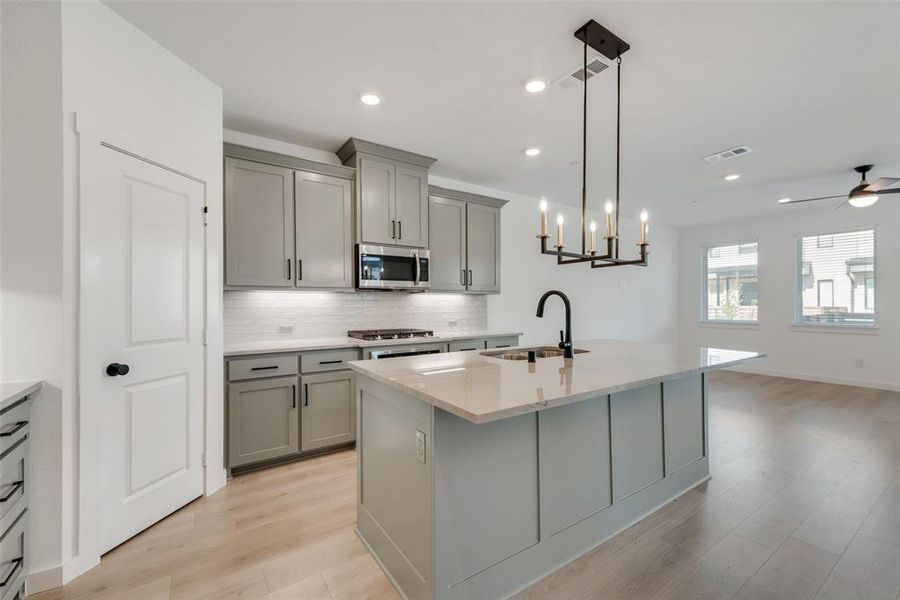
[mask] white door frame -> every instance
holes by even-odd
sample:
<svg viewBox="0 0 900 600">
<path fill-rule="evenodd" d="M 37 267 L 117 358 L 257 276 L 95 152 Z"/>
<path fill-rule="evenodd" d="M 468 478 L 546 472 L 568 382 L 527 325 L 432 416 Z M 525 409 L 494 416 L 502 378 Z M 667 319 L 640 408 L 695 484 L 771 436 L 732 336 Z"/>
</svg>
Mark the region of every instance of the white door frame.
<svg viewBox="0 0 900 600">
<path fill-rule="evenodd" d="M 103 456 L 99 399 L 81 393 L 84 369 L 96 369 L 96 365 L 85 365 L 78 359 L 77 376 L 78 402 L 78 421 L 76 439 L 77 457 L 74 478 L 74 520 L 77 525 L 75 555 L 65 569 L 62 582 L 66 582 L 100 563 L 102 545 L 101 536 L 102 504 L 101 500 Z M 81 203 L 90 200 L 84 197 L 83 173 L 94 166 L 84 164 L 90 154 L 86 149 L 103 145 L 202 183 L 205 206 L 219 206 L 211 199 L 209 182 L 165 164 L 165 157 L 158 156 L 158 149 L 151 148 L 135 136 L 130 135 L 128 126 L 114 126 L 108 118 L 94 119 L 92 115 L 78 113 L 74 122 L 78 141 L 78 166 L 76 172 L 76 198 L 77 214 L 81 214 Z M 211 313 L 216 313 L 219 301 L 210 302 L 210 289 L 221 290 L 217 277 L 210 281 L 210 255 L 219 256 L 218 252 L 211 248 L 207 227 L 203 235 L 204 254 L 202 271 L 204 275 L 203 290 L 204 354 L 202 371 L 203 459 L 204 496 L 212 493 L 225 484 L 225 466 L 208 465 L 204 457 L 221 455 L 225 452 L 210 452 L 209 426 L 223 420 L 214 413 L 224 411 L 223 403 L 210 399 L 210 374 L 216 371 L 210 367 L 213 360 L 222 361 L 222 356 L 211 356 L 207 341 Z M 78 356 L 87 342 L 82 335 L 81 278 L 81 225 L 79 221 L 77 294 L 76 299 L 78 322 Z"/>
</svg>

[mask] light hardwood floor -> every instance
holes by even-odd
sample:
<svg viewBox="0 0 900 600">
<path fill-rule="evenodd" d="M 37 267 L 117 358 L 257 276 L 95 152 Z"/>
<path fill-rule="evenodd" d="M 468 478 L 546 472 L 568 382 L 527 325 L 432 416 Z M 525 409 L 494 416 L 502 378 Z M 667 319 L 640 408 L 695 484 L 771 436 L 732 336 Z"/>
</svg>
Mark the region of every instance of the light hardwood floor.
<svg viewBox="0 0 900 600">
<path fill-rule="evenodd" d="M 900 589 L 900 393 L 724 372 L 713 375 L 710 396 L 710 458 L 713 478 L 586 555 L 520 593 L 518 599 L 760 599 L 899 600 Z M 355 454 L 349 451 L 235 478 L 224 490 L 188 506 L 106 555 L 101 565 L 61 589 L 30 597 L 36 600 L 125 598 L 129 600 L 198 598 L 333 599 L 395 599 L 399 597 L 355 537 Z"/>
</svg>

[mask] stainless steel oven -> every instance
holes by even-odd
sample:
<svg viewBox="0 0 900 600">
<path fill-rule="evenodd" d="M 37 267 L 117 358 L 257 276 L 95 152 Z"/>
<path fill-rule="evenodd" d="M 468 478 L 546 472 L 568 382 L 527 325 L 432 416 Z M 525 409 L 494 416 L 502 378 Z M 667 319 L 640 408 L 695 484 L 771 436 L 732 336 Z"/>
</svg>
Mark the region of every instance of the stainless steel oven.
<svg viewBox="0 0 900 600">
<path fill-rule="evenodd" d="M 390 349 L 384 348 L 376 350 L 367 351 L 367 358 L 374 359 L 381 359 L 441 353 L 440 347 L 432 345 L 422 345 L 417 347 L 401 347 Z"/>
<path fill-rule="evenodd" d="M 430 252 L 426 249 L 358 244 L 357 249 L 356 280 L 358 289 L 403 290 L 417 291 L 429 289 L 430 285 L 429 276 Z"/>
</svg>

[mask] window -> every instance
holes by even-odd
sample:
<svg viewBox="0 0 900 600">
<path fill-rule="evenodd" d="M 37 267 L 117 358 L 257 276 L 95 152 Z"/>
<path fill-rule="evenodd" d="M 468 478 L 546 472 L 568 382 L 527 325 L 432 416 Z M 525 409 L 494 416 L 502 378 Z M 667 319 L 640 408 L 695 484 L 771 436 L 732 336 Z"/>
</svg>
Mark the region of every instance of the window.
<svg viewBox="0 0 900 600">
<path fill-rule="evenodd" d="M 704 257 L 704 274 L 705 282 L 703 315 L 706 321 L 749 321 L 754 322 L 758 320 L 758 265 L 757 242 L 705 248 Z"/>
<path fill-rule="evenodd" d="M 874 230 L 859 231 L 802 237 L 799 241 L 798 290 L 798 322 L 810 324 L 835 324 L 872 326 L 875 322 L 875 248 Z"/>
</svg>

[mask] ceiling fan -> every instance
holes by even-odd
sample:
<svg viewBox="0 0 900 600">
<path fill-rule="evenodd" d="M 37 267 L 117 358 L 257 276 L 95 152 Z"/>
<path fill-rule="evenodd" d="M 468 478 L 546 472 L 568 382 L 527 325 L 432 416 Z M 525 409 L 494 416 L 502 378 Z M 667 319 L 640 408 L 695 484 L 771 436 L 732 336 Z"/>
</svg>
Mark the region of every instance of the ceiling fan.
<svg viewBox="0 0 900 600">
<path fill-rule="evenodd" d="M 854 167 L 854 171 L 861 175 L 860 183 L 847 194 L 793 200 L 789 198 L 779 199 L 780 204 L 790 204 L 831 199 L 846 198 L 846 203 L 858 208 L 870 206 L 879 200 L 880 195 L 900 193 L 900 188 L 892 189 L 885 189 L 900 182 L 900 178 L 882 177 L 869 184 L 865 175 L 875 166 L 870 164 Z"/>
</svg>

